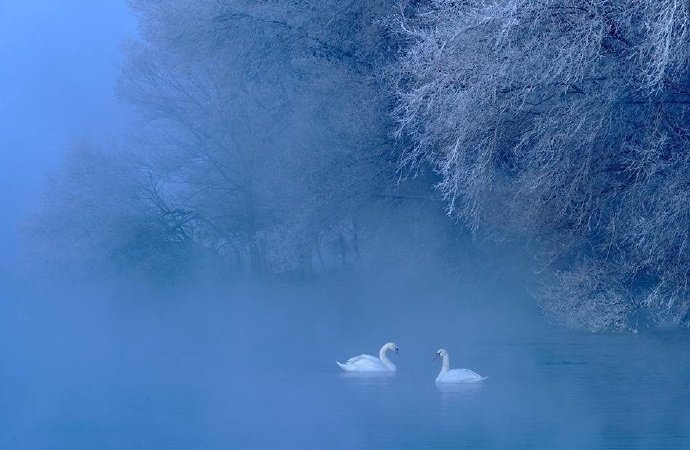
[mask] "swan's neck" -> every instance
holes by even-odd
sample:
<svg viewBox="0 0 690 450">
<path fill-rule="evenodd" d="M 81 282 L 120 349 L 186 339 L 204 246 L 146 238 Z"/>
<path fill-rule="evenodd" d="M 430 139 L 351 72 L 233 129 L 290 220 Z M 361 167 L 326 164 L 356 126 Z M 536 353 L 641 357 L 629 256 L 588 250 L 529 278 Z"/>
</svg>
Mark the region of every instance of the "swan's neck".
<svg viewBox="0 0 690 450">
<path fill-rule="evenodd" d="M 389 349 L 385 346 L 380 349 L 379 356 L 379 358 L 384 365 L 390 368 L 394 368 L 396 366 L 388 359 L 387 354 Z"/>
<path fill-rule="evenodd" d="M 441 371 L 440 373 L 442 374 L 448 371 L 449 369 L 449 356 L 445 355 L 442 359 L 442 366 Z"/>
</svg>

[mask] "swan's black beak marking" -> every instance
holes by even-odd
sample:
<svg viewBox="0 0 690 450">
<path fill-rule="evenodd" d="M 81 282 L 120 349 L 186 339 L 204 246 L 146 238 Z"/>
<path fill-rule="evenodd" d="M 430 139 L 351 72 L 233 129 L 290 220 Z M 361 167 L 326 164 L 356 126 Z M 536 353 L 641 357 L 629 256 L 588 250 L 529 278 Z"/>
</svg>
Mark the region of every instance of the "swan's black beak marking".
<svg viewBox="0 0 690 450">
<path fill-rule="evenodd" d="M 399 348 L 397 347 L 395 347 L 395 351 L 396 355 L 399 355 Z"/>
<path fill-rule="evenodd" d="M 433 359 L 431 360 L 435 361 L 439 358 L 440 354 L 438 352 L 436 354 L 435 352 Z"/>
</svg>

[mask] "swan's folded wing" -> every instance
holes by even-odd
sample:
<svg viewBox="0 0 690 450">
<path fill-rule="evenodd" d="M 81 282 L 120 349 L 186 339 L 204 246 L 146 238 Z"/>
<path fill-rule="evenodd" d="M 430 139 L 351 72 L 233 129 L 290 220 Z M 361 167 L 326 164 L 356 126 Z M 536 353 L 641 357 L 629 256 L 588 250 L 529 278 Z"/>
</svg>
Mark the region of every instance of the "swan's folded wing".
<svg viewBox="0 0 690 450">
<path fill-rule="evenodd" d="M 458 372 L 458 374 L 467 378 L 483 378 L 482 376 L 475 372 L 469 369 L 456 369 Z"/>
<path fill-rule="evenodd" d="M 360 355 L 352 357 L 347 360 L 347 364 L 356 364 L 364 362 L 369 362 L 380 363 L 380 360 L 374 356 L 363 354 L 364 355 Z"/>
<path fill-rule="evenodd" d="M 449 381 L 458 381 L 460 382 L 465 381 L 470 382 L 481 381 L 486 378 L 475 372 L 469 369 L 454 369 L 449 371 L 447 375 Z"/>
</svg>

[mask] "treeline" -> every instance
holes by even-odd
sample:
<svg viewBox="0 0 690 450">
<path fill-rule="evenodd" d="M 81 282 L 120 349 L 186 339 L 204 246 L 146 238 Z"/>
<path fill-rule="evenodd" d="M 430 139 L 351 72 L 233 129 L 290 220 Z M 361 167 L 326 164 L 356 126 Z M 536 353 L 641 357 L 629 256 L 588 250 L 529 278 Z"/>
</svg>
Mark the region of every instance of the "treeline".
<svg viewBox="0 0 690 450">
<path fill-rule="evenodd" d="M 405 215 L 434 214 L 427 190 L 434 185 L 447 203 L 448 227 L 436 224 L 416 239 L 447 240 L 450 251 L 464 229 L 452 225 L 456 220 L 480 235 L 527 243 L 542 281 L 533 291 L 546 310 L 563 323 L 592 330 L 628 330 L 645 324 L 690 326 L 690 220 L 689 109 L 690 6 L 683 0 L 548 0 L 361 2 L 290 0 L 136 0 L 131 3 L 140 20 L 140 40 L 128 43 L 118 93 L 137 111 L 132 136 L 121 149 L 100 150 L 86 143 L 76 149 L 51 181 L 44 207 L 29 223 L 27 236 L 35 259 L 66 267 L 137 269 L 175 274 L 194 261 L 214 259 L 238 274 L 289 274 L 307 277 L 356 260 L 367 247 L 373 229 L 405 220 Z M 373 224 L 388 211 L 398 211 L 386 221 Z"/>
<path fill-rule="evenodd" d="M 393 55 L 382 18 L 390 10 L 384 2 L 220 1 L 175 0 L 167 1 L 136 0 L 131 3 L 139 18 L 141 39 L 126 44 L 126 57 L 117 91 L 136 111 L 133 136 L 123 149 L 105 151 L 86 144 L 76 149 L 51 184 L 47 206 L 30 224 L 34 250 L 106 270 L 114 264 L 133 269 L 175 273 L 202 258 L 217 259 L 236 273 L 309 275 L 313 272 L 359 258 L 361 222 L 369 209 L 380 207 L 380 200 L 396 188 L 389 98 L 377 74 Z"/>
</svg>

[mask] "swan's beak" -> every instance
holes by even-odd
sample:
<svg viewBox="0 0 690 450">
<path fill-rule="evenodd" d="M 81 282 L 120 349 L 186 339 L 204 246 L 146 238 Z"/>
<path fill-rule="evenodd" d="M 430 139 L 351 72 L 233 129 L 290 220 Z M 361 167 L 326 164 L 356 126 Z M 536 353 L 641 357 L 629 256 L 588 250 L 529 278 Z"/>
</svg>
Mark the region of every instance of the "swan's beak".
<svg viewBox="0 0 690 450">
<path fill-rule="evenodd" d="M 440 356 L 439 353 L 435 353 L 433 358 L 432 361 L 436 361 L 439 357 Z"/>
<path fill-rule="evenodd" d="M 396 346 L 395 351 L 396 355 L 399 355 L 399 348 L 397 347 Z"/>
</svg>

